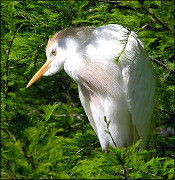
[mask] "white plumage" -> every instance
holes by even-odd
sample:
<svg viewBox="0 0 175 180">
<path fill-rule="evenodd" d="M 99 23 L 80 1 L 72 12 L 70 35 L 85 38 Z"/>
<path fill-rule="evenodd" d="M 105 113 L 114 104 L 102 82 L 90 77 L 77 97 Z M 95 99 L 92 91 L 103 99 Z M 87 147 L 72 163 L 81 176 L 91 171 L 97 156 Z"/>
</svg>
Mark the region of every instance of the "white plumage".
<svg viewBox="0 0 175 180">
<path fill-rule="evenodd" d="M 102 149 L 106 150 L 109 145 L 114 147 L 114 144 L 109 134 L 104 131 L 108 129 L 104 119 L 105 116 L 108 122 L 110 119 L 109 130 L 118 148 L 130 146 L 140 138 L 142 139 L 142 147 L 144 147 L 149 134 L 155 97 L 155 78 L 152 65 L 142 43 L 137 37 L 135 33 L 126 29 L 119 25 L 112 24 L 95 28 L 89 27 L 69 28 L 56 33 L 51 40 L 49 40 L 46 50 L 47 58 L 48 60 L 38 73 L 32 78 L 27 87 L 34 83 L 42 74 L 47 76 L 56 73 L 63 68 L 71 78 L 73 78 L 78 85 L 79 94 L 81 102 L 84 108 L 89 120 L 99 139 Z"/>
</svg>

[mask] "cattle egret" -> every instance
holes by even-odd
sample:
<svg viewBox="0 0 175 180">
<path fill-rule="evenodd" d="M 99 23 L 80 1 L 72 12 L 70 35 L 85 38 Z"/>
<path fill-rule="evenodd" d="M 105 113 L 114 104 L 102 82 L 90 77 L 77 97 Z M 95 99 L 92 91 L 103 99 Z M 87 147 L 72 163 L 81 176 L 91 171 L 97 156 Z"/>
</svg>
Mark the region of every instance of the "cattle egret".
<svg viewBox="0 0 175 180">
<path fill-rule="evenodd" d="M 152 65 L 142 43 L 134 32 L 130 31 L 119 25 L 111 24 L 106 26 L 94 27 L 86 27 L 68 28 L 56 33 L 51 40 L 49 39 L 46 49 L 47 60 L 40 70 L 36 73 L 27 86 L 27 88 L 43 75 L 48 76 L 56 73 L 62 69 L 78 84 L 79 96 L 83 107 L 89 120 L 99 139 L 102 149 L 106 151 L 109 146 L 117 146 L 118 148 L 127 147 L 133 145 L 138 139 L 142 139 L 141 147 L 145 147 L 150 130 L 152 115 L 154 107 L 155 93 L 155 77 Z M 108 133 L 104 130 L 107 130 L 107 122 L 108 124 Z"/>
</svg>

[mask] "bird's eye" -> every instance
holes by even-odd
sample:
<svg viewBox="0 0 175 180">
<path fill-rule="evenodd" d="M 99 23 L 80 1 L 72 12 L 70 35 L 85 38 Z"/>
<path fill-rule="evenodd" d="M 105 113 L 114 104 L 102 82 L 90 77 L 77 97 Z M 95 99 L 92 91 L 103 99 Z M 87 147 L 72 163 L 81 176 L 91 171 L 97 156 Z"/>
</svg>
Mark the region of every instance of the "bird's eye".
<svg viewBox="0 0 175 180">
<path fill-rule="evenodd" d="M 51 54 L 52 52 L 52 55 L 56 56 L 56 50 L 52 50 Z"/>
</svg>

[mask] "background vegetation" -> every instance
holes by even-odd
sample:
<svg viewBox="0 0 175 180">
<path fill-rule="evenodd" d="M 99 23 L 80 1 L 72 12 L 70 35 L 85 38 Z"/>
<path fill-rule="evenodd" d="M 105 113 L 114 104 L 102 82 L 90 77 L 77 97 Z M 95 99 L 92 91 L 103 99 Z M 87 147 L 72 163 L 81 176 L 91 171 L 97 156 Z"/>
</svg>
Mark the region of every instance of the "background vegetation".
<svg viewBox="0 0 175 180">
<path fill-rule="evenodd" d="M 174 61 L 174 1 L 123 1 L 87 0 L 85 1 L 1 1 L 1 96 L 1 179 L 52 179 L 68 178 L 75 179 L 79 178 L 112 179 L 174 179 L 174 128 L 173 118 L 175 117 L 174 106 Z M 135 31 L 144 44 L 154 67 L 157 80 L 157 100 L 154 115 L 152 134 L 147 149 L 140 152 L 136 150 L 139 145 L 139 142 L 133 147 L 126 149 L 110 148 L 111 154 L 102 153 L 98 139 L 90 125 L 78 98 L 77 85 L 68 77 L 64 71 L 50 77 L 43 77 L 26 90 L 26 86 L 29 81 L 46 60 L 45 51 L 46 44 L 48 40 L 54 33 L 67 27 L 88 26 L 97 26 L 110 24 L 112 23 L 119 24 L 132 30 Z"/>
</svg>

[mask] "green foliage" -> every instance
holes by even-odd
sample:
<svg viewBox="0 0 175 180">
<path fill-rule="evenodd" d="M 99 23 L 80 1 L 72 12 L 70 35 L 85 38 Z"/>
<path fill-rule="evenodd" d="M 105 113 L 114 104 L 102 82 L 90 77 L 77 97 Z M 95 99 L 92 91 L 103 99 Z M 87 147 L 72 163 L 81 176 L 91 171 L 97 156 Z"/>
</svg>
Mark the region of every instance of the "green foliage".
<svg viewBox="0 0 175 180">
<path fill-rule="evenodd" d="M 120 42 L 122 43 L 120 44 L 123 44 L 123 48 L 121 52 L 120 51 L 119 55 L 113 60 L 117 63 L 119 59 L 124 52 L 128 41 L 128 39 L 131 33 L 131 31 L 129 31 L 124 37 L 126 38 Z"/>
<path fill-rule="evenodd" d="M 63 156 L 63 150 L 64 144 L 70 141 L 68 138 L 64 138 L 60 136 L 56 136 L 56 133 L 59 132 L 59 129 L 50 127 L 46 125 L 47 121 L 52 114 L 54 109 L 59 105 L 55 103 L 53 106 L 49 105 L 46 109 L 46 113 L 43 118 L 43 121 L 38 122 L 35 126 L 26 128 L 22 133 L 22 137 L 20 140 L 13 135 L 7 128 L 2 130 L 2 141 L 3 145 L 2 154 L 2 163 L 4 168 L 3 177 L 6 178 L 20 178 L 18 179 L 28 178 L 32 179 L 37 178 L 50 178 L 54 176 L 54 178 L 66 178 L 70 177 L 65 173 L 67 167 L 62 164 L 63 161 L 67 161 L 67 158 Z M 7 137 L 9 139 L 8 144 L 6 141 Z"/>
<path fill-rule="evenodd" d="M 72 170 L 71 177 L 75 179 L 82 178 L 86 179 L 90 178 L 101 179 L 140 179 L 138 178 L 145 179 L 155 179 L 174 178 L 174 163 L 172 159 L 168 158 L 158 158 L 147 159 L 150 152 L 146 151 L 147 150 L 142 151 L 138 151 L 139 145 L 140 147 L 140 142 L 129 148 L 124 148 L 120 149 L 112 147 L 109 148 L 109 153 L 103 154 L 99 149 L 95 149 L 92 153 L 90 157 L 82 160 L 78 162 L 76 166 Z M 170 169 L 166 169 L 168 165 Z"/>
<path fill-rule="evenodd" d="M 174 107 L 174 5 L 174 1 L 89 1 L 76 1 L 1 1 L 1 98 L 1 179 L 80 179 L 84 178 L 93 179 L 174 179 L 174 137 L 173 133 L 174 125 L 173 121 L 175 116 Z M 135 31 L 144 44 L 149 56 L 156 60 L 153 64 L 157 78 L 157 101 L 154 116 L 154 120 L 152 132 L 147 150 L 142 151 L 138 151 L 140 142 L 129 148 L 123 148 L 121 149 L 109 147 L 109 153 L 101 152 L 100 145 L 94 131 L 88 121 L 78 97 L 77 85 L 68 76 L 64 71 L 50 77 L 44 77 L 40 79 L 33 85 L 26 90 L 26 86 L 30 79 L 46 60 L 45 51 L 45 47 L 49 38 L 58 31 L 67 27 L 88 26 L 97 26 L 110 24 L 112 23 L 119 24 L 131 30 Z M 106 121 L 106 132 L 109 133 L 110 121 Z"/>
</svg>

